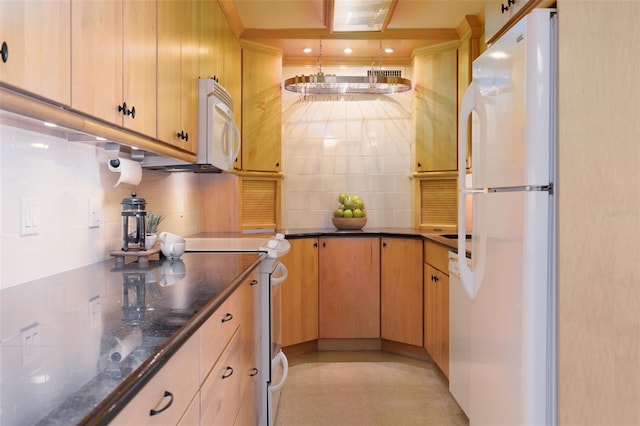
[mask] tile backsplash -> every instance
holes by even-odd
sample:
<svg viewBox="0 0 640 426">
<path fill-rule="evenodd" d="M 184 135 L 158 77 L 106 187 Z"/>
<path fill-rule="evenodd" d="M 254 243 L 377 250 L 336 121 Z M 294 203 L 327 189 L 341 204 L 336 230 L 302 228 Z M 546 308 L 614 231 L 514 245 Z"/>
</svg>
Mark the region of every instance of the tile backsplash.
<svg viewBox="0 0 640 426">
<path fill-rule="evenodd" d="M 298 94 L 283 90 L 282 141 L 282 168 L 284 176 L 282 190 L 282 220 L 284 228 L 305 228 L 332 227 L 331 219 L 333 212 L 338 207 L 337 198 L 340 193 L 358 194 L 365 202 L 368 220 L 367 227 L 411 227 L 410 139 L 411 107 L 412 91 L 388 95 L 374 95 L 318 96 L 304 99 Z M 285 67 L 283 74 L 285 78 L 305 72 Z M 359 70 L 361 74 L 366 75 L 366 70 Z"/>
<path fill-rule="evenodd" d="M 171 174 L 144 170 L 141 184 L 137 186 L 123 185 L 114 188 L 118 175 L 108 170 L 106 156 L 102 147 L 95 143 L 69 142 L 65 134 L 54 130 L 44 134 L 22 125 L 0 123 L 0 289 L 9 287 L 56 273 L 110 258 L 110 252 L 121 248 L 121 201 L 134 191 L 147 202 L 147 209 L 167 215 L 159 229 L 185 235 L 198 232 L 199 208 L 196 176 L 190 173 Z M 20 235 L 23 199 L 31 201 L 38 230 L 35 235 Z M 89 200 L 96 200 L 101 210 L 101 225 L 96 228 L 89 228 Z"/>
</svg>

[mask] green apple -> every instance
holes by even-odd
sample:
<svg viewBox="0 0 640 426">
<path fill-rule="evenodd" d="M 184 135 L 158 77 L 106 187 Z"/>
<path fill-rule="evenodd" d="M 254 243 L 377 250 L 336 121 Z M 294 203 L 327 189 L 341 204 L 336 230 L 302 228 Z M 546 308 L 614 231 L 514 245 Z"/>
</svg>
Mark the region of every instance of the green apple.
<svg viewBox="0 0 640 426">
<path fill-rule="evenodd" d="M 351 210 L 345 210 L 343 214 L 343 217 L 346 218 L 353 218 L 353 211 Z"/>
<path fill-rule="evenodd" d="M 338 209 L 334 211 L 334 217 L 343 217 L 344 215 L 344 210 L 342 209 Z"/>
<path fill-rule="evenodd" d="M 359 218 L 364 217 L 364 214 L 362 210 L 358 208 L 357 208 L 353 210 L 353 217 L 355 218 Z"/>
<path fill-rule="evenodd" d="M 340 204 L 344 204 L 349 198 L 349 196 L 348 195 L 343 193 L 339 195 L 338 200 Z"/>
</svg>

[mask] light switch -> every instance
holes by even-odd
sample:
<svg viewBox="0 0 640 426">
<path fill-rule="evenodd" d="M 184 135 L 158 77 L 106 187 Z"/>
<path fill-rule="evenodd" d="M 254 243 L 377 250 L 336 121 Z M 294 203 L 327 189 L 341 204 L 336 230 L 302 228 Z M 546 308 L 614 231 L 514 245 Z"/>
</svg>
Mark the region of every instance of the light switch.
<svg viewBox="0 0 640 426">
<path fill-rule="evenodd" d="M 32 198 L 21 198 L 20 215 L 21 213 L 20 235 L 30 235 L 38 233 L 39 227 L 39 217 L 38 204 L 36 200 Z"/>
<path fill-rule="evenodd" d="M 89 228 L 96 228 L 100 226 L 101 222 L 101 203 L 99 199 L 89 198 L 88 220 Z"/>
</svg>

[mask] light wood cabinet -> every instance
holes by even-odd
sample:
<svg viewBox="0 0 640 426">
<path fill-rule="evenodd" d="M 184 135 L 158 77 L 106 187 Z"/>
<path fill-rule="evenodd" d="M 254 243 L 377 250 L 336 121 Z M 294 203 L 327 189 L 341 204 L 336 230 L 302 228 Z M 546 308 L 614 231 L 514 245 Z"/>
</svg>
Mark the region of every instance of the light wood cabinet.
<svg viewBox="0 0 640 426">
<path fill-rule="evenodd" d="M 2 0 L 0 4 L 0 44 L 4 44 L 5 58 L 0 63 L 0 81 L 9 85 L 64 105 L 71 105 L 71 13 L 70 0 L 44 1 Z"/>
<path fill-rule="evenodd" d="M 289 239 L 291 247 L 289 252 L 282 260 L 289 272 L 287 280 L 282 286 L 282 343 L 284 347 L 318 339 L 318 283 L 319 275 L 318 238 Z"/>
<path fill-rule="evenodd" d="M 485 0 L 485 39 L 488 44 L 492 42 L 499 37 L 499 33 L 503 33 L 506 29 L 507 24 L 513 25 L 512 18 L 515 22 L 520 15 L 520 11 L 529 3 L 534 3 L 534 0 Z"/>
<path fill-rule="evenodd" d="M 423 244 L 421 239 L 381 238 L 381 338 L 417 346 L 423 346 L 423 287 L 422 272 L 423 256 L 422 252 Z"/>
<path fill-rule="evenodd" d="M 380 338 L 380 238 L 358 237 L 327 237 L 320 239 L 319 260 L 320 275 L 319 302 L 319 338 Z"/>
<path fill-rule="evenodd" d="M 457 170 L 457 50 L 459 43 L 455 42 L 441 45 L 435 48 L 426 48 L 417 50 L 414 61 L 414 74 L 415 82 L 414 101 L 415 113 L 412 117 L 414 138 L 413 152 L 414 162 L 412 169 L 416 172 L 447 171 Z"/>
<path fill-rule="evenodd" d="M 242 160 L 241 170 L 276 172 L 281 170 L 281 112 L 282 54 L 280 50 L 259 45 L 242 43 Z"/>
<path fill-rule="evenodd" d="M 73 0 L 71 12 L 71 41 L 72 51 L 71 70 L 73 77 L 71 91 L 71 105 L 74 109 L 112 123 L 152 137 L 156 135 L 156 2 L 140 0 L 92 1 Z"/>
<path fill-rule="evenodd" d="M 134 426 L 149 425 L 164 425 L 177 424 L 192 403 L 193 398 L 197 394 L 199 386 L 198 372 L 199 356 L 199 334 L 196 333 L 176 352 L 166 364 L 142 389 L 136 396 L 116 417 L 110 424 L 117 425 L 130 425 Z"/>
<path fill-rule="evenodd" d="M 449 373 L 449 286 L 448 263 L 448 248 L 426 240 L 424 246 L 425 255 L 424 272 L 424 347 L 435 362 L 447 377 Z"/>
<path fill-rule="evenodd" d="M 236 330 L 221 356 L 211 370 L 201 387 L 201 414 L 200 423 L 204 425 L 214 425 L 227 426 L 233 424 L 240 408 L 241 403 L 242 363 L 240 330 Z"/>
<path fill-rule="evenodd" d="M 196 152 L 198 144 L 198 71 L 199 61 L 198 42 L 199 38 L 198 15 L 200 4 L 194 1 L 182 1 L 169 0 L 157 2 L 158 29 L 157 46 L 158 51 L 157 68 L 157 136 L 160 140 L 190 152 Z"/>
<path fill-rule="evenodd" d="M 280 229 L 281 181 L 282 175 L 270 173 L 254 174 L 246 174 L 242 173 L 238 180 L 240 197 L 239 201 L 240 205 L 238 210 L 235 210 L 235 215 L 240 210 L 240 227 L 242 231 L 263 232 L 272 232 L 276 229 Z"/>
<path fill-rule="evenodd" d="M 457 180 L 458 176 L 457 172 L 435 172 L 420 174 L 414 177 L 412 183 L 414 195 L 414 227 L 423 231 L 438 233 L 457 232 L 457 213 L 458 199 Z"/>
<path fill-rule="evenodd" d="M 241 315 L 242 363 L 240 372 L 241 376 L 241 385 L 242 407 L 235 422 L 240 426 L 249 425 L 257 425 L 259 421 L 261 404 L 260 381 L 265 379 L 264 372 L 260 371 L 260 342 L 261 338 L 260 331 L 260 286 L 264 284 L 259 281 L 258 276 L 254 275 L 244 283 L 240 290 L 242 294 Z"/>
</svg>

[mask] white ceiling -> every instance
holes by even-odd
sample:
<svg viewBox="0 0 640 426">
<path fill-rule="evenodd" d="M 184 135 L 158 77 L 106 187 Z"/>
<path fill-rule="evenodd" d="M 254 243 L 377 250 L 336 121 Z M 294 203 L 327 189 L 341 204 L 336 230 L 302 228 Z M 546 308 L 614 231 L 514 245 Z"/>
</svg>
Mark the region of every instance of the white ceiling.
<svg viewBox="0 0 640 426">
<path fill-rule="evenodd" d="M 383 55 L 386 62 L 407 62 L 415 48 L 446 42 L 457 38 L 456 29 L 463 20 L 466 15 L 482 15 L 485 0 L 397 0 L 396 4 L 386 30 L 382 32 L 352 33 L 333 33 L 327 25 L 329 20 L 325 18 L 325 10 L 331 10 L 333 0 L 222 0 L 221 4 L 240 38 L 282 48 L 285 62 L 298 61 L 317 61 L 320 40 L 322 40 L 323 62 L 340 61 L 349 61 L 378 59 L 381 39 L 383 47 L 392 47 L 395 53 Z M 354 50 L 350 56 L 343 52 L 344 47 L 350 47 Z M 305 47 L 312 47 L 312 53 L 306 55 L 301 51 Z"/>
</svg>

